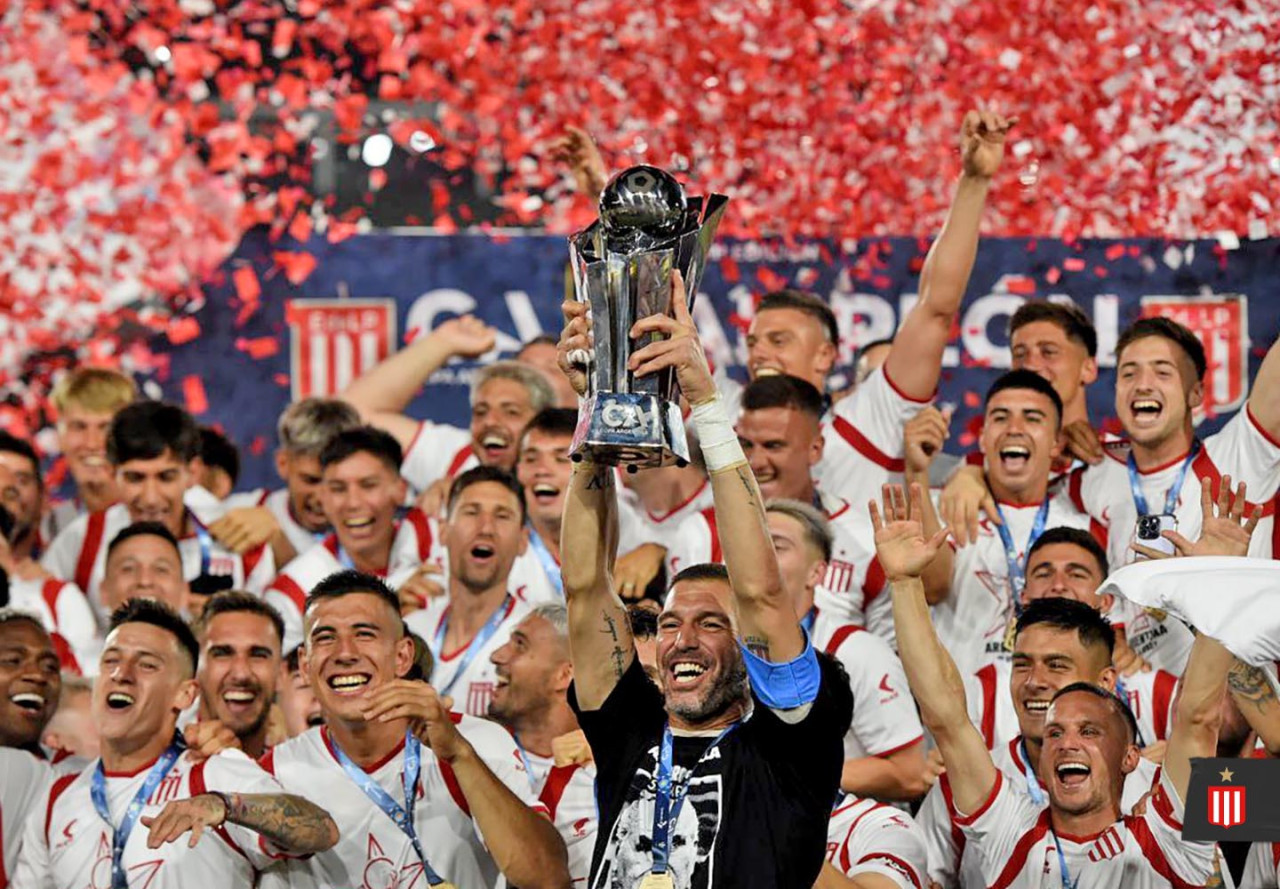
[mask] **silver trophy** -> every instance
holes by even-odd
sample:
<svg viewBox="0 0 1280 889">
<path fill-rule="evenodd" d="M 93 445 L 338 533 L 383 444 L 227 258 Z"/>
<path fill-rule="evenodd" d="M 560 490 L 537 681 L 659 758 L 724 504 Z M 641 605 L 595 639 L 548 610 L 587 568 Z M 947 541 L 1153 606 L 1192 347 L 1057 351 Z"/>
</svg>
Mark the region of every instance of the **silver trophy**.
<svg viewBox="0 0 1280 889">
<path fill-rule="evenodd" d="M 593 462 L 626 466 L 629 471 L 672 464 L 687 465 L 689 457 L 675 374 L 671 369 L 636 379 L 627 367 L 631 354 L 654 339 L 652 334 L 633 340 L 628 333 L 635 321 L 654 314 L 671 314 L 671 280 L 674 269 L 682 271 L 691 310 L 714 234 L 729 201 L 723 194 L 688 198 L 672 174 L 653 166 L 639 165 L 622 171 L 612 178 L 599 197 L 599 221 L 570 238 L 570 253 L 577 301 L 588 304 L 593 326 L 594 354 L 587 356 L 589 390 L 580 410 L 571 453 L 575 461 L 588 455 Z"/>
</svg>

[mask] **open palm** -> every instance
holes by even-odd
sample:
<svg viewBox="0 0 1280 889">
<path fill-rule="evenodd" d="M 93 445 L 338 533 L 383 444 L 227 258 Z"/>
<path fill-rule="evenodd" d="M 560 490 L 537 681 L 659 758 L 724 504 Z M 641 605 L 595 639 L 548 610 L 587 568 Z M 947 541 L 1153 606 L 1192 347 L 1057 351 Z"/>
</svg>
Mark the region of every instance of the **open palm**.
<svg viewBox="0 0 1280 889">
<path fill-rule="evenodd" d="M 868 504 L 875 533 L 875 543 L 879 562 L 889 580 L 919 576 L 936 556 L 940 547 L 945 543 L 950 530 L 943 528 L 930 538 L 925 537 L 923 529 L 923 491 L 920 485 L 914 483 L 910 488 L 910 500 L 899 485 L 883 485 L 883 516 L 874 500 Z"/>
</svg>

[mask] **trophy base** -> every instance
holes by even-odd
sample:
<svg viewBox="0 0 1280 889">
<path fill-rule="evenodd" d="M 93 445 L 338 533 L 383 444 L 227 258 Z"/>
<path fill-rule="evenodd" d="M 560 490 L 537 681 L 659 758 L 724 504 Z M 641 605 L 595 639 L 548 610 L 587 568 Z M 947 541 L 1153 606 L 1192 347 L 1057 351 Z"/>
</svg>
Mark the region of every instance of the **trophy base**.
<svg viewBox="0 0 1280 889">
<path fill-rule="evenodd" d="M 689 464 L 689 451 L 679 405 L 650 394 L 599 392 L 582 403 L 571 449 L 571 457 L 576 462 L 586 458 L 596 463 L 625 466 L 630 472 L 669 465 L 683 466 Z"/>
</svg>

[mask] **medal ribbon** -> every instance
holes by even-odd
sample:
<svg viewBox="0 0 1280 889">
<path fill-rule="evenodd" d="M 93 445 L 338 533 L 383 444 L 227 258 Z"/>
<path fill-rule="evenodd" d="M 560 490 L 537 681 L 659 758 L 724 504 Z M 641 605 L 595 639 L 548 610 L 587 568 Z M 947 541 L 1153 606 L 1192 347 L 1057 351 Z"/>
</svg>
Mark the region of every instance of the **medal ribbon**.
<svg viewBox="0 0 1280 889">
<path fill-rule="evenodd" d="M 512 731 L 512 737 L 515 742 L 519 756 L 526 771 L 532 792 L 537 796 L 538 790 L 538 780 L 534 773 L 532 763 L 522 743 L 519 738 L 518 734 Z"/>
<path fill-rule="evenodd" d="M 661 874 L 667 872 L 670 853 L 670 829 L 676 823 L 689 789 L 693 775 L 702 764 L 707 761 L 719 744 L 739 723 L 734 723 L 722 730 L 706 749 L 690 771 L 683 784 L 673 787 L 673 737 L 669 722 L 664 727 L 659 756 L 652 834 L 652 851 L 653 861 L 651 872 Z"/>
<path fill-rule="evenodd" d="M 130 835 L 147 801 L 172 768 L 185 746 L 176 735 L 170 745 L 152 767 L 129 805 L 119 826 L 113 825 L 106 792 L 106 775 L 101 759 L 99 759 L 91 782 L 91 797 L 97 813 L 112 829 L 112 889 L 128 889 L 127 873 L 123 863 L 123 854 Z"/>
<path fill-rule="evenodd" d="M 562 601 L 565 597 L 560 566 L 535 529 L 530 524 L 529 529 L 529 545 L 542 565 L 544 572 Z"/>
<path fill-rule="evenodd" d="M 1048 801 L 1047 796 L 1031 766 L 1029 754 L 1026 745 L 1025 737 L 1020 742 L 1019 749 L 1022 762 L 1019 764 L 1025 779 L 1028 793 L 1034 803 L 1038 806 L 1045 806 Z"/>
<path fill-rule="evenodd" d="M 1008 526 L 1008 522 L 998 502 L 995 507 L 1002 523 L 995 526 L 1004 547 L 1008 570 L 1008 577 L 1015 618 L 1022 612 L 1021 595 L 1025 585 L 1025 568 Z M 1023 552 L 1028 553 L 1045 529 L 1050 503 L 1050 499 L 1047 492 L 1036 515 L 1030 534 Z"/>
<path fill-rule="evenodd" d="M 1184 461 L 1172 485 L 1166 492 L 1163 514 L 1173 515 L 1189 468 L 1199 452 L 1201 445 L 1198 439 L 1193 441 L 1191 449 Z M 1151 515 L 1148 504 L 1140 484 L 1140 474 L 1132 450 L 1127 457 L 1127 465 L 1132 495 L 1139 516 Z"/>
<path fill-rule="evenodd" d="M 391 819 L 410 841 L 424 868 L 424 874 L 430 886 L 437 886 L 445 883 L 444 879 L 433 869 L 425 854 L 414 823 L 414 813 L 421 763 L 421 746 L 417 737 L 406 730 L 402 776 L 405 803 L 402 807 L 378 782 L 349 758 L 334 738 L 329 736 L 334 754 L 345 773 L 375 805 Z"/>
<path fill-rule="evenodd" d="M 1050 830 L 1055 846 L 1060 867 L 1061 883 L 1062 889 L 1078 889 L 1080 876 L 1078 874 L 1075 881 L 1071 881 L 1068 867 L 1066 863 L 1064 854 L 1062 850 L 1060 841 L 1055 832 Z"/>
<path fill-rule="evenodd" d="M 191 523 L 200 548 L 200 570 L 198 576 L 207 576 L 210 571 L 213 542 L 211 534 L 191 509 L 187 507 L 186 514 Z"/>
<path fill-rule="evenodd" d="M 437 688 L 441 696 L 448 695 L 459 678 L 463 675 L 478 652 L 493 636 L 501 625 L 513 603 L 509 592 L 503 601 L 468 645 L 455 671 L 447 684 Z M 436 657 L 440 660 L 448 624 L 448 615 L 447 610 L 434 635 L 433 646 Z"/>
</svg>

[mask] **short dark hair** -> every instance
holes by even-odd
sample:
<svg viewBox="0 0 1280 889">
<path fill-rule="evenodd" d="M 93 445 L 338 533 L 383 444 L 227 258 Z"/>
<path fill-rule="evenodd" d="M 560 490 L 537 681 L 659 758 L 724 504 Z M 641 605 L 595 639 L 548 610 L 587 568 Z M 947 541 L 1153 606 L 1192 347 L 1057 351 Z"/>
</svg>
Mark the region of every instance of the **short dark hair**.
<svg viewBox="0 0 1280 889">
<path fill-rule="evenodd" d="M 780 374 L 760 377 L 747 384 L 742 391 L 741 411 L 752 411 L 778 408 L 799 410 L 820 421 L 825 409 L 822 394 L 811 383 L 793 376 Z"/>
<path fill-rule="evenodd" d="M 351 569 L 346 569 L 331 574 L 322 580 L 311 589 L 305 601 L 304 614 L 312 609 L 315 604 L 325 600 L 334 599 L 353 594 L 372 594 L 383 600 L 399 618 L 400 612 L 399 596 L 381 579 L 373 575 Z M 400 627 L 404 630 L 403 621 Z"/>
<path fill-rule="evenodd" d="M 681 582 L 709 580 L 721 581 L 728 584 L 730 580 L 726 566 L 718 563 L 701 563 L 688 566 L 677 573 L 669 585 L 668 592 Z"/>
<path fill-rule="evenodd" d="M 283 661 L 286 672 L 291 674 L 299 672 L 301 667 L 300 660 L 301 645 L 295 645 L 288 653 L 284 655 Z"/>
<path fill-rule="evenodd" d="M 1063 597 L 1046 597 L 1028 603 L 1017 619 L 1015 634 L 1019 635 L 1031 626 L 1046 625 L 1061 630 L 1075 631 L 1081 644 L 1086 647 L 1102 646 L 1110 659 L 1114 651 L 1116 636 L 1113 626 L 1098 610 L 1080 601 Z"/>
<path fill-rule="evenodd" d="M 1092 322 L 1080 307 L 1074 302 L 1062 303 L 1045 300 L 1026 301 L 1016 310 L 1009 322 L 1009 337 L 1025 325 L 1040 322 L 1049 322 L 1060 328 L 1069 339 L 1084 347 L 1089 357 L 1097 357 L 1097 332 Z"/>
<path fill-rule="evenodd" d="M 1108 558 L 1105 550 L 1092 534 L 1080 529 L 1064 526 L 1057 526 L 1046 530 L 1035 541 L 1027 552 L 1026 563 L 1029 567 L 1033 555 L 1043 547 L 1056 544 L 1071 544 L 1086 550 L 1096 562 L 1101 575 L 1105 578 L 1109 573 Z"/>
<path fill-rule="evenodd" d="M 193 623 L 193 630 L 199 637 L 203 637 L 213 619 L 220 614 L 237 613 L 250 613 L 266 618 L 276 630 L 278 640 L 283 644 L 284 634 L 284 623 L 280 614 L 274 607 L 255 595 L 239 590 L 226 590 L 215 594 L 208 599 L 201 614 Z"/>
<path fill-rule="evenodd" d="M 834 312 L 823 300 L 814 294 L 796 289 L 787 288 L 766 294 L 756 308 L 756 314 L 773 309 L 794 309 L 813 317 L 821 323 L 829 341 L 834 345 L 838 345 L 840 341 L 839 328 Z"/>
<path fill-rule="evenodd" d="M 157 521 L 141 521 L 130 524 L 117 533 L 107 546 L 107 557 L 108 561 L 117 547 L 131 538 L 142 536 L 153 536 L 161 538 L 171 545 L 177 554 L 180 562 L 183 560 L 179 542 L 166 525 Z"/>
<path fill-rule="evenodd" d="M 1138 319 L 1122 332 L 1114 349 L 1118 364 L 1123 351 L 1130 345 L 1138 340 L 1150 337 L 1160 337 L 1171 341 L 1182 349 L 1192 362 L 1195 368 L 1197 381 L 1202 380 L 1207 372 L 1207 361 L 1204 346 L 1193 332 L 1183 325 L 1166 317 L 1161 316 Z"/>
<path fill-rule="evenodd" d="M 446 512 L 450 517 L 458 500 L 467 488 L 480 483 L 491 482 L 504 486 L 515 496 L 519 504 L 521 522 L 522 526 L 527 518 L 527 508 L 523 487 L 513 473 L 496 466 L 486 466 L 482 465 L 470 469 L 456 477 L 450 487 Z"/>
<path fill-rule="evenodd" d="M 1069 684 L 1055 692 L 1051 698 L 1050 706 L 1065 695 L 1078 692 L 1085 692 L 1110 703 L 1119 713 L 1125 721 L 1129 734 L 1130 743 L 1134 742 L 1140 735 L 1136 719 L 1131 709 L 1125 701 L 1112 691 L 1089 682 L 1078 681 Z"/>
<path fill-rule="evenodd" d="M 135 598 L 127 601 L 115 609 L 109 618 L 108 634 L 126 623 L 139 623 L 150 624 L 168 632 L 175 637 L 181 648 L 188 654 L 193 674 L 199 662 L 199 646 L 195 636 L 191 629 L 178 613 L 167 605 L 156 600 L 141 598 Z"/>
<path fill-rule="evenodd" d="M 572 436 L 576 430 L 578 413 L 575 409 L 550 407 L 537 412 L 527 424 L 521 434 L 520 438 L 522 445 L 526 435 L 533 430 L 550 435 Z"/>
<path fill-rule="evenodd" d="M 106 446 L 108 460 L 116 467 L 130 461 L 156 459 L 169 450 L 180 462 L 186 463 L 199 456 L 201 451 L 201 436 L 196 422 L 186 410 L 173 404 L 157 401 L 142 401 L 127 405 L 115 414 L 108 432 Z"/>
<path fill-rule="evenodd" d="M 658 613 L 650 608 L 646 608 L 636 604 L 627 605 L 628 620 L 631 632 L 634 638 L 643 639 L 654 638 L 657 634 L 657 627 Z"/>
<path fill-rule="evenodd" d="M 399 473 L 403 457 L 403 451 L 398 441 L 389 433 L 369 425 L 337 432 L 320 451 L 319 460 L 322 469 L 326 469 L 331 465 L 344 461 L 357 453 L 368 453 L 382 462 L 395 473 Z"/>
<path fill-rule="evenodd" d="M 32 465 L 37 482 L 43 483 L 43 477 L 39 457 L 32 444 L 28 441 L 13 435 L 7 431 L 0 429 L 0 452 L 14 453 L 28 460 Z"/>
<path fill-rule="evenodd" d="M 42 635 L 51 639 L 51 635 L 38 616 L 28 611 L 12 607 L 0 607 L 0 628 L 21 623 L 26 623 L 37 629 Z"/>
<path fill-rule="evenodd" d="M 1040 393 L 1050 400 L 1056 411 L 1058 428 L 1062 425 L 1064 407 L 1060 396 L 1050 383 L 1038 374 L 1027 370 L 1014 370 L 1002 374 L 988 389 L 984 404 L 984 413 L 995 395 L 1005 390 L 1030 390 Z"/>
<path fill-rule="evenodd" d="M 240 469 L 240 457 L 238 448 L 226 435 L 212 427 L 202 425 L 199 429 L 201 440 L 200 456 L 205 465 L 212 468 L 220 468 L 226 472 L 234 486 L 239 479 Z"/>
</svg>

